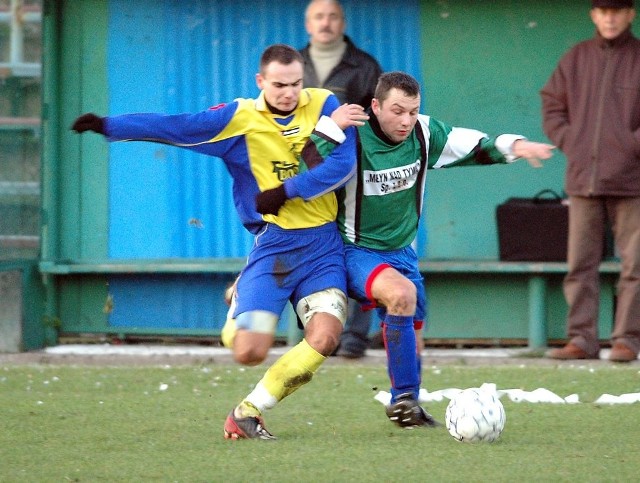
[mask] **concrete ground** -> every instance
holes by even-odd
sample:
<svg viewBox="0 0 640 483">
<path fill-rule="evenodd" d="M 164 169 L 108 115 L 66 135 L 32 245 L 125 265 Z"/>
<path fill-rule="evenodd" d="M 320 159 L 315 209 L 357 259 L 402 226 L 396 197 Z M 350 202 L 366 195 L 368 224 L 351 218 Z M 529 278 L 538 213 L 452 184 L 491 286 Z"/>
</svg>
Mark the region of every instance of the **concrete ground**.
<svg viewBox="0 0 640 483">
<path fill-rule="evenodd" d="M 0 364 L 101 365 L 187 365 L 219 363 L 224 364 L 233 363 L 231 351 L 227 348 L 192 345 L 115 344 L 63 344 L 37 351 L 17 353 L 0 353 Z M 427 348 L 423 353 L 423 365 L 442 365 L 446 364 L 459 365 L 503 365 L 507 364 L 522 365 L 597 365 L 612 364 L 608 359 L 609 349 L 601 349 L 600 360 L 576 361 L 558 361 L 545 358 L 543 350 L 531 350 L 527 348 L 481 348 L 463 349 Z M 358 359 L 346 359 L 342 357 L 329 357 L 325 364 L 349 364 L 386 365 L 386 357 L 383 349 L 368 349 L 365 357 Z M 270 352 L 267 363 L 273 362 L 289 347 L 274 347 Z M 632 363 L 640 365 L 640 360 Z"/>
</svg>

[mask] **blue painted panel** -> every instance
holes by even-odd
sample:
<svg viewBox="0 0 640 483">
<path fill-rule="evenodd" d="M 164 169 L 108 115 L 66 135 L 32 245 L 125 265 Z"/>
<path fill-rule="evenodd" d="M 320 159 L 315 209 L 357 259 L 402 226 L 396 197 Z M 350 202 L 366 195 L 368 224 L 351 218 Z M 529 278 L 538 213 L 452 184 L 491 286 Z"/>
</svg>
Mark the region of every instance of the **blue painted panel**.
<svg viewBox="0 0 640 483">
<path fill-rule="evenodd" d="M 215 326 L 218 320 L 224 321 L 226 310 L 223 310 L 214 298 L 215 293 L 211 288 L 216 282 L 214 276 L 206 275 L 174 276 L 170 275 L 155 275 L 151 276 L 128 276 L 114 277 L 110 282 L 109 292 L 113 299 L 113 310 L 110 317 L 110 325 L 114 327 L 141 327 L 174 328 L 183 327 L 182 320 L 189 320 L 189 328 L 209 328 Z M 136 315 L 135 319 L 130 318 L 133 311 Z M 188 301 L 197 300 L 197 304 Z"/>
<path fill-rule="evenodd" d="M 302 21 L 306 3 L 297 1 L 263 2 L 194 1 L 190 2 L 144 0 L 135 2 L 112 0 L 110 4 L 108 68 L 109 82 L 109 114 L 113 115 L 129 112 L 154 111 L 171 113 L 196 111 L 239 97 L 255 97 L 258 93 L 254 78 L 260 55 L 265 46 L 278 41 L 302 47 L 308 39 Z M 173 147 L 141 143 L 116 143 L 110 149 L 110 216 L 109 255 L 114 258 L 204 257 L 231 257 L 246 255 L 251 245 L 251 239 L 238 222 L 231 198 L 231 180 L 220 161 Z M 402 69 L 420 77 L 420 54 L 417 40 L 419 11 L 417 1 L 394 9 L 391 2 L 379 0 L 365 5 L 354 1 L 345 1 L 349 33 L 357 44 L 377 57 L 385 70 Z"/>
<path fill-rule="evenodd" d="M 223 292 L 233 278 L 226 275 L 191 274 L 187 275 L 154 274 L 150 276 L 136 275 L 122 275 L 110 277 L 109 292 L 113 300 L 113 309 L 109 317 L 109 326 L 141 329 L 179 329 L 183 328 L 211 330 L 212 335 L 219 332 L 225 321 L 228 308 L 223 302 Z M 276 330 L 280 336 L 286 337 L 290 314 L 286 311 Z M 297 323 L 294 318 L 290 323 Z"/>
<path fill-rule="evenodd" d="M 254 80 L 260 55 L 266 46 L 280 42 L 302 48 L 308 39 L 304 26 L 305 2 L 297 0 L 269 1 L 217 1 L 140 0 L 136 1 L 110 0 L 108 50 L 109 115 L 131 112 L 195 112 L 238 97 L 254 97 L 259 93 Z M 252 239 L 239 222 L 232 203 L 230 177 L 220 160 L 173 147 L 146 143 L 115 143 L 110 146 L 109 205 L 109 256 L 113 258 L 244 257 L 251 247 Z M 146 282 L 115 277 L 110 283 L 110 290 L 121 298 L 118 313 L 112 314 L 111 324 L 195 327 L 199 324 L 222 324 L 222 317 L 197 317 L 198 311 L 219 312 L 220 297 L 211 302 L 211 294 L 221 288 L 212 281 L 204 279 L 192 286 L 186 277 L 167 280 L 157 287 L 152 279 Z M 419 8 L 417 0 L 405 2 L 400 9 L 395 2 L 384 0 L 362 1 L 344 0 L 347 19 L 347 33 L 359 47 L 374 55 L 385 70 L 405 70 L 420 79 Z M 418 246 L 420 253 L 424 250 L 424 238 L 422 234 Z"/>
</svg>

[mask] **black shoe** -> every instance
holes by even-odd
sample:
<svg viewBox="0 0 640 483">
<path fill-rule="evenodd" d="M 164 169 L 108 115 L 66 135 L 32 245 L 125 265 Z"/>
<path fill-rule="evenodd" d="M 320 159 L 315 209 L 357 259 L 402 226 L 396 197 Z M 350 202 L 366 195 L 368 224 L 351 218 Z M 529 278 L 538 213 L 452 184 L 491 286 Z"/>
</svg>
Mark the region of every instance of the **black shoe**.
<svg viewBox="0 0 640 483">
<path fill-rule="evenodd" d="M 436 427 L 441 426 L 425 409 L 421 407 L 419 403 L 410 393 L 399 395 L 395 402 L 386 407 L 386 413 L 388 418 L 397 425 L 404 428 L 410 428 L 426 426 L 427 427 Z"/>
</svg>

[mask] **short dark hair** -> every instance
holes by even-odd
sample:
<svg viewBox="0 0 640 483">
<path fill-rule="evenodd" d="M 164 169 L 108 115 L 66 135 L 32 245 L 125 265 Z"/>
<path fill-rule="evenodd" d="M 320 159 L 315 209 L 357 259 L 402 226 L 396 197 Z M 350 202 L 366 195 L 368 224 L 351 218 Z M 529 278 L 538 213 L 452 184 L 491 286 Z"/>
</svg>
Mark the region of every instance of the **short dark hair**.
<svg viewBox="0 0 640 483">
<path fill-rule="evenodd" d="M 304 60 L 301 54 L 294 48 L 285 44 L 275 44 L 266 48 L 263 53 L 260 60 L 260 73 L 264 74 L 266 66 L 273 62 L 277 62 L 284 65 L 288 65 L 296 61 L 297 61 L 304 65 Z"/>
<path fill-rule="evenodd" d="M 634 0 L 592 0 L 592 8 L 615 8 L 619 9 L 628 8 L 634 8 Z"/>
<path fill-rule="evenodd" d="M 401 90 L 408 96 L 417 97 L 420 93 L 420 86 L 417 80 L 407 73 L 399 71 L 393 71 L 391 72 L 384 73 L 379 77 L 374 96 L 380 102 L 384 101 L 388 96 L 390 90 L 394 88 Z"/>
</svg>

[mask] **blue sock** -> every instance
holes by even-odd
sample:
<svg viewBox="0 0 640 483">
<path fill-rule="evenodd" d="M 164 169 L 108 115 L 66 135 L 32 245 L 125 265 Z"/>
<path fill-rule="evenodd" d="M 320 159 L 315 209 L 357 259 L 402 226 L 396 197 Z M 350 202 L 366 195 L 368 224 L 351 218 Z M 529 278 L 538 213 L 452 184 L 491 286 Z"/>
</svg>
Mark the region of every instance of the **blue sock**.
<svg viewBox="0 0 640 483">
<path fill-rule="evenodd" d="M 418 400 L 420 380 L 419 366 L 417 354 L 415 334 L 413 326 L 413 316 L 395 316 L 386 314 L 383 324 L 383 337 L 387 354 L 388 370 L 391 383 L 391 403 L 395 402 L 397 396 L 407 393 L 412 394 L 414 398 Z"/>
</svg>

